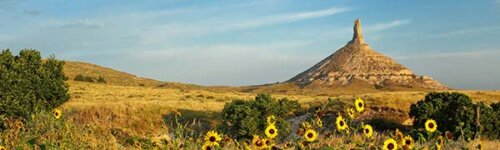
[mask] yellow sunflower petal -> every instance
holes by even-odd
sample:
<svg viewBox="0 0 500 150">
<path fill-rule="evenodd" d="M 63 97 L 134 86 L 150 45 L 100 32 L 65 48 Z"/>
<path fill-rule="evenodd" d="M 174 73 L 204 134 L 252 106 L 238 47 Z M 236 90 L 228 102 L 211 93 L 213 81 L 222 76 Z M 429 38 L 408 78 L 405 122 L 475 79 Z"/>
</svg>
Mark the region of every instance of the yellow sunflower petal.
<svg viewBox="0 0 500 150">
<path fill-rule="evenodd" d="M 394 139 L 390 138 L 388 140 L 387 138 L 384 142 L 383 148 L 381 149 L 386 150 L 394 150 L 398 149 L 398 147 L 397 143 Z"/>
</svg>

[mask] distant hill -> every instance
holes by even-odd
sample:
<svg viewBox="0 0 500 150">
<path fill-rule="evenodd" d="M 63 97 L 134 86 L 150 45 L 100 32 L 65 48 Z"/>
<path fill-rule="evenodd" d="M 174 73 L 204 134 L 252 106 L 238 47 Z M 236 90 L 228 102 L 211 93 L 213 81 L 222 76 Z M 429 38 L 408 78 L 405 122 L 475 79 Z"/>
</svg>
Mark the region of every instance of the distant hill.
<svg viewBox="0 0 500 150">
<path fill-rule="evenodd" d="M 407 67 L 384 55 L 374 50 L 364 41 L 361 29 L 361 23 L 359 19 L 355 21 L 353 38 L 346 45 L 307 70 L 282 83 L 235 87 L 225 86 L 205 86 L 190 84 L 171 82 L 164 82 L 140 77 L 108 68 L 87 63 L 66 61 L 65 74 L 72 80 L 78 75 L 88 76 L 95 78 L 103 77 L 108 84 L 130 86 L 141 86 L 187 90 L 192 89 L 225 92 L 229 91 L 238 92 L 290 94 L 332 96 L 336 95 L 369 93 L 393 91 L 423 91 L 446 90 L 449 88 L 430 77 L 415 74 Z"/>
<path fill-rule="evenodd" d="M 164 83 L 164 82 L 159 81 L 151 79 L 140 77 L 127 73 L 104 67 L 93 64 L 81 62 L 65 61 L 64 72 L 68 78 L 68 80 L 74 80 L 77 75 L 81 75 L 87 77 L 91 77 L 97 79 L 100 77 L 104 78 L 107 84 L 115 85 L 128 86 L 140 86 L 155 87 L 160 85 Z"/>
<path fill-rule="evenodd" d="M 390 91 L 421 91 L 444 90 L 448 89 L 448 87 L 429 77 L 414 74 L 410 69 L 390 58 L 374 50 L 364 41 L 361 28 L 361 22 L 357 18 L 353 30 L 354 31 L 353 38 L 346 45 L 307 70 L 282 83 L 252 86 L 243 87 L 242 91 L 258 93 L 302 94 L 313 95 L 331 95 L 354 94 L 379 92 Z"/>
</svg>

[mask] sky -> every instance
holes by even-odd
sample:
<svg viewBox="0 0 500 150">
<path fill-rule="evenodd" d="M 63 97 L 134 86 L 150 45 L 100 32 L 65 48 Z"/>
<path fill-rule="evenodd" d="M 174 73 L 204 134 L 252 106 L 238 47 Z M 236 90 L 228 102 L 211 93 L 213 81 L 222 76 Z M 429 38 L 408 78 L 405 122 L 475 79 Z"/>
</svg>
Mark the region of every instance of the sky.
<svg viewBox="0 0 500 150">
<path fill-rule="evenodd" d="M 408 1 L 377 0 L 295 1 L 274 0 L 248 1 L 223 0 L 219 1 L 151 0 L 19 0 L 0 0 L 0 49 L 10 49 L 16 52 L 25 48 L 39 49 L 44 57 L 54 54 L 58 59 L 88 62 L 141 76 L 164 81 L 170 81 L 208 85 L 227 85 L 231 86 L 264 84 L 285 81 L 307 69 L 345 45 L 352 37 L 353 22 L 357 18 L 361 19 L 365 41 L 375 50 L 398 61 L 420 75 L 427 75 L 452 88 L 463 89 L 500 89 L 500 0 L 483 0 L 479 1 L 445 0 L 440 1 L 430 0 Z"/>
</svg>

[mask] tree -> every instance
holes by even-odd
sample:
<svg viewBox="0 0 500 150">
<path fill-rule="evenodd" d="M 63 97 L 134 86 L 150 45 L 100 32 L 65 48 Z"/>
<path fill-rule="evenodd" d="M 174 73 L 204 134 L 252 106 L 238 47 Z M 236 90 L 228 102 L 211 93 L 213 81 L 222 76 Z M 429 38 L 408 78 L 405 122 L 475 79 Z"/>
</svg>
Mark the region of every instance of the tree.
<svg viewBox="0 0 500 150">
<path fill-rule="evenodd" d="M 54 56 L 50 56 L 47 60 L 42 60 L 39 51 L 27 49 L 24 49 L 20 51 L 18 56 L 13 56 L 10 50 L 7 49 L 2 51 L 0 55 L 0 114 L 4 117 L 8 117 L 26 119 L 34 112 L 38 111 L 51 110 L 61 105 L 69 99 L 68 90 L 68 86 L 65 82 L 67 79 L 63 72 L 64 62 L 56 60 Z"/>
</svg>

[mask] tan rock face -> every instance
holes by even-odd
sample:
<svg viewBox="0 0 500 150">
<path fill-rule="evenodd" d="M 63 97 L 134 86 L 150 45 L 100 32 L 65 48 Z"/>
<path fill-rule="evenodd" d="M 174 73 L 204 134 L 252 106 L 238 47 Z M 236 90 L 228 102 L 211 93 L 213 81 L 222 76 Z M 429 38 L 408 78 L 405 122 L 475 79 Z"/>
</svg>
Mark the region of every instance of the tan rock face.
<svg viewBox="0 0 500 150">
<path fill-rule="evenodd" d="M 411 87 L 416 86 L 429 89 L 444 89 L 448 88 L 436 81 L 428 77 L 415 75 L 411 70 L 392 59 L 377 52 L 370 48 L 368 44 L 365 43 L 363 38 L 360 19 L 355 20 L 353 39 L 344 46 L 331 55 L 321 61 L 309 69 L 301 73 L 286 82 L 295 82 L 301 84 L 307 84 L 311 82 L 330 84 L 338 83 L 336 84 L 348 85 L 355 79 L 367 82 L 373 85 L 381 86 L 388 85 L 388 83 Z"/>
</svg>

